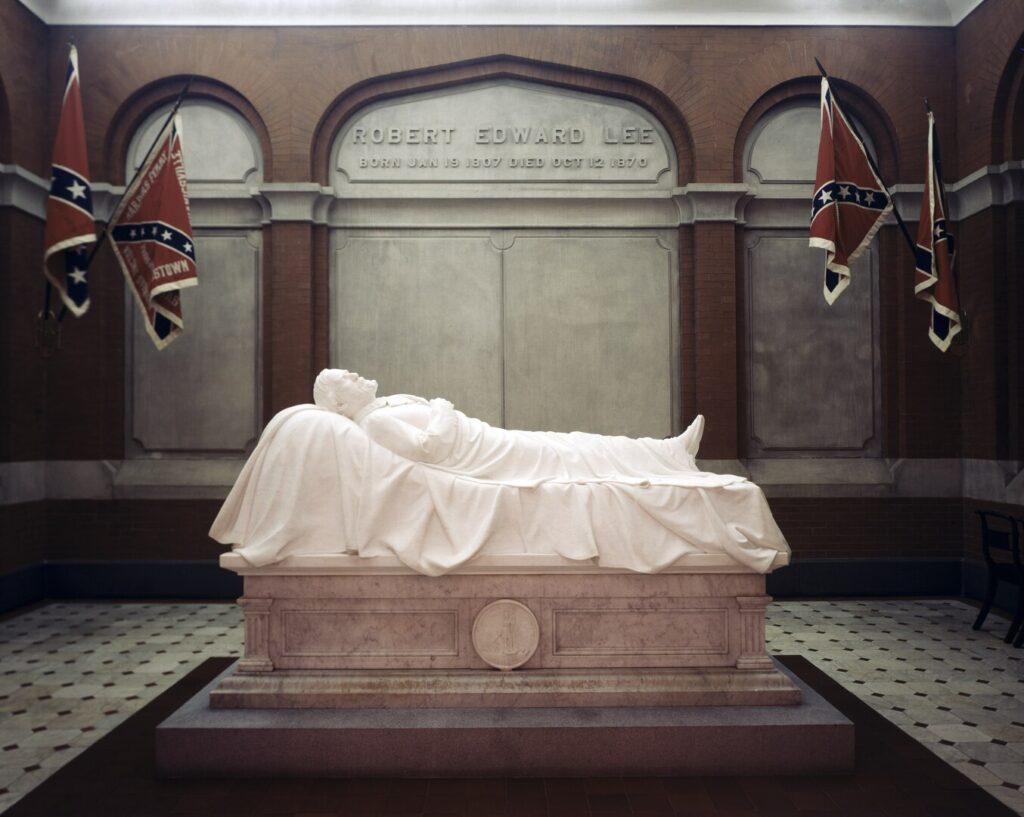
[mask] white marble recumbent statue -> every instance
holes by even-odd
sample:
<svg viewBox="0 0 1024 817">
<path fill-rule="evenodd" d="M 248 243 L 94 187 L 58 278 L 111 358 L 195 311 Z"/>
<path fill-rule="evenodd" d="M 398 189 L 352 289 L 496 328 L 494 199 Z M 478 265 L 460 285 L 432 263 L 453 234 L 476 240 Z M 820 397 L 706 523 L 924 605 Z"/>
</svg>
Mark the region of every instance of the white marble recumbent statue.
<svg viewBox="0 0 1024 817">
<path fill-rule="evenodd" d="M 665 440 L 570 433 L 503 430 L 466 416 L 446 400 L 401 395 L 377 398 L 377 383 L 344 370 L 327 369 L 318 376 L 314 388 L 315 405 L 300 405 L 280 412 L 269 423 L 213 525 L 211 535 L 258 568 L 295 555 L 354 553 L 364 557 L 393 555 L 411 569 L 430 575 L 448 574 L 481 554 L 545 554 L 592 562 L 604 567 L 656 573 L 690 553 L 724 553 L 748 569 L 767 572 L 777 554 L 790 552 L 758 486 L 741 477 L 700 472 L 694 462 L 705 422 L 699 415 L 682 435 Z"/>
</svg>

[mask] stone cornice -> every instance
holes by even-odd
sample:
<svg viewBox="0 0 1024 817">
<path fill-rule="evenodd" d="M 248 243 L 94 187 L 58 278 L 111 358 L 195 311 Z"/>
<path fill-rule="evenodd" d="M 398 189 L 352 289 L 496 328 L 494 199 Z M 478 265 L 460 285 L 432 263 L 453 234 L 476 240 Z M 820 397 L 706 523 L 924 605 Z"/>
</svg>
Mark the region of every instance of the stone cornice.
<svg viewBox="0 0 1024 817">
<path fill-rule="evenodd" d="M 403 192 L 374 189 L 339 191 L 310 182 L 245 185 L 196 185 L 190 192 L 197 227 L 245 227 L 276 222 L 300 222 L 338 226 L 366 226 L 364 215 L 377 206 L 414 202 L 421 210 L 450 211 L 453 226 L 468 212 L 479 212 L 482 205 L 513 207 L 520 211 L 537 208 L 537 213 L 566 210 L 559 202 L 570 200 L 591 211 L 601 226 L 614 226 L 623 209 L 640 207 L 622 226 L 670 227 L 703 222 L 739 223 L 752 229 L 803 228 L 808 223 L 810 184 L 693 183 L 673 190 L 592 187 L 570 191 L 526 188 L 467 191 L 451 185 L 415 190 L 407 197 Z M 953 222 L 965 220 L 989 208 L 1024 201 L 1024 160 L 983 167 L 946 187 Z M 44 219 L 48 182 L 17 165 L 0 164 L 0 206 L 12 207 L 35 218 Z M 97 221 L 107 222 L 124 188 L 99 182 L 92 185 Z M 906 221 L 916 221 L 921 184 L 899 184 L 890 188 L 898 208 Z M 392 226 L 422 226 L 421 219 Z M 474 219 L 468 219 L 465 226 L 474 226 Z"/>
</svg>

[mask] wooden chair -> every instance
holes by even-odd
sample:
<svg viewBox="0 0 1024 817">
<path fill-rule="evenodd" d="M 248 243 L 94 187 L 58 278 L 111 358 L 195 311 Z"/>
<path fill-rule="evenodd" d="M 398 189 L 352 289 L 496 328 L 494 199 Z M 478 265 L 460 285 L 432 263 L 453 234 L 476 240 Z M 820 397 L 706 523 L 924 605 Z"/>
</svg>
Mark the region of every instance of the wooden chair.
<svg viewBox="0 0 1024 817">
<path fill-rule="evenodd" d="M 1007 644 L 1014 640 L 1014 646 L 1020 646 L 1024 640 L 1024 585 L 1024 566 L 1021 561 L 1020 546 L 1020 526 L 1015 518 L 996 512 L 978 510 L 982 528 L 982 552 L 988 568 L 988 581 L 984 603 L 973 626 L 975 630 L 980 629 L 992 606 L 1000 581 L 1015 585 L 1018 591 L 1016 613 L 1004 640 Z"/>
</svg>

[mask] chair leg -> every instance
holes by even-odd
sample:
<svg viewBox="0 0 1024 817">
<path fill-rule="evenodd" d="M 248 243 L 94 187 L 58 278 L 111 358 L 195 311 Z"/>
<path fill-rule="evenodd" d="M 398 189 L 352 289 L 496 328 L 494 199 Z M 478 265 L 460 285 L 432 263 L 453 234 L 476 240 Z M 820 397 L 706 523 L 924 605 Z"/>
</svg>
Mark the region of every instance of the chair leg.
<svg viewBox="0 0 1024 817">
<path fill-rule="evenodd" d="M 1014 642 L 1014 637 L 1019 631 L 1024 632 L 1024 630 L 1021 626 L 1024 621 L 1024 588 L 1018 586 L 1018 597 L 1016 613 L 1008 631 L 1004 639 L 1004 643 L 1009 643 Z"/>
<path fill-rule="evenodd" d="M 998 583 L 998 578 L 990 571 L 988 579 L 988 584 L 984 601 L 981 609 L 973 625 L 973 630 L 979 630 L 988 614 L 994 601 Z"/>
</svg>

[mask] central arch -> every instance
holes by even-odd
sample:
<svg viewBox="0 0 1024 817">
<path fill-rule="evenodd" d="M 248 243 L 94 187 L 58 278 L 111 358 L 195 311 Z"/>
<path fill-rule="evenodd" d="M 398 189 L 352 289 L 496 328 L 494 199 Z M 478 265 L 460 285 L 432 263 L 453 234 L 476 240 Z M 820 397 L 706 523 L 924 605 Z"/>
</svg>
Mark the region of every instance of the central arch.
<svg viewBox="0 0 1024 817">
<path fill-rule="evenodd" d="M 668 124 L 624 92 L 627 83 L 605 79 L 614 94 L 552 81 L 552 67 L 532 67 L 545 79 L 509 75 L 510 62 L 500 61 L 452 82 L 453 71 L 389 80 L 351 92 L 341 105 L 350 115 L 322 129 L 335 134 L 329 149 L 318 147 L 334 197 L 327 209 L 328 245 L 324 290 L 328 364 L 362 370 L 381 381 L 382 390 L 449 396 L 470 413 L 507 427 L 589 431 L 661 437 L 680 428 L 679 217 L 673 197 L 691 165 L 688 138 L 678 116 Z M 673 133 L 684 135 L 681 151 Z M 658 96 L 648 90 L 644 103 Z"/>
</svg>

